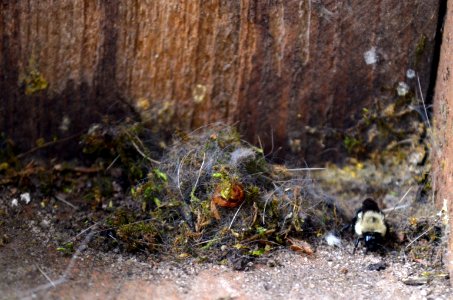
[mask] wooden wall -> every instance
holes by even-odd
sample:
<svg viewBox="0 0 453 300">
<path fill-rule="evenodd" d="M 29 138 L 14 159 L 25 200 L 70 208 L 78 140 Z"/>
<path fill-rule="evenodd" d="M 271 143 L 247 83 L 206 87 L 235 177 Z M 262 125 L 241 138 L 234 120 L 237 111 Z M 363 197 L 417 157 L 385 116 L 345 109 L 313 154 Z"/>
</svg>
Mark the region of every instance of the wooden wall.
<svg viewBox="0 0 453 300">
<path fill-rule="evenodd" d="M 451 234 L 451 228 L 453 228 L 453 128 L 453 1 L 447 1 L 447 11 L 443 28 L 443 35 L 439 66 L 437 76 L 434 103 L 434 128 L 432 134 L 432 143 L 431 148 L 433 160 L 433 181 L 432 186 L 437 192 L 436 198 L 439 209 L 446 209 L 443 220 L 447 227 L 448 234 L 447 235 L 449 247 L 446 263 L 450 270 L 450 278 L 453 284 L 453 234 Z"/>
<path fill-rule="evenodd" d="M 434 38 L 436 29 L 439 1 L 414 0 L 342 1 L 290 0 L 243 1 L 217 0 L 202 1 L 182 0 L 105 1 L 69 0 L 2 0 L 0 10 L 0 130 L 13 138 L 22 149 L 32 147 L 40 137 L 47 141 L 85 131 L 91 123 L 106 117 L 120 120 L 135 110 L 158 132 L 171 132 L 173 128 L 190 129 L 218 121 L 236 124 L 247 139 L 256 144 L 260 138 L 268 150 L 282 148 L 281 155 L 287 153 L 310 164 L 341 159 L 344 153 L 343 132 L 361 118 L 362 109 L 377 103 L 388 104 L 395 100 L 397 83 L 406 80 L 407 69 L 415 70 L 420 78 L 423 92 L 428 92 Z M 413 81 L 408 83 L 411 89 L 417 88 Z"/>
</svg>

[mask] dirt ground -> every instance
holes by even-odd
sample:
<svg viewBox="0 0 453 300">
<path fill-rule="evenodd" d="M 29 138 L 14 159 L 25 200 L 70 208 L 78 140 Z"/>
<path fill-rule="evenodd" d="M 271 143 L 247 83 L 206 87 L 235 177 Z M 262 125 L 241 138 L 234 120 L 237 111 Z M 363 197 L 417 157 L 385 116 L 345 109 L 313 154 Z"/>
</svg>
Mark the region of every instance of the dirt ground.
<svg viewBox="0 0 453 300">
<path fill-rule="evenodd" d="M 235 271 L 231 266 L 201 262 L 193 258 L 176 259 L 172 257 L 160 258 L 138 254 L 122 253 L 116 249 L 105 252 L 90 247 L 88 242 L 96 233 L 94 227 L 86 231 L 85 239 L 78 243 L 73 254 L 65 255 L 56 250 L 56 240 L 63 240 L 72 235 L 64 232 L 67 220 L 78 218 L 77 214 L 70 215 L 71 208 L 60 209 L 66 213 L 53 216 L 36 210 L 38 203 L 25 204 L 21 202 L 15 207 L 7 209 L 10 204 L 4 197 L 1 204 L 3 212 L 8 211 L 8 216 L 3 215 L 1 225 L 2 242 L 0 248 L 0 299 L 7 299 L 453 299 L 453 291 L 444 271 L 432 268 L 421 262 L 405 262 L 405 258 L 392 252 L 383 257 L 375 254 L 364 254 L 361 250 L 352 256 L 352 243 L 344 240 L 342 247 L 330 247 L 323 242 L 311 256 L 296 253 L 284 248 L 264 255 L 253 261 L 247 263 L 244 271 Z"/>
<path fill-rule="evenodd" d="M 208 133 L 194 139 L 194 145 L 176 145 L 162 161 L 158 169 L 148 170 L 148 160 L 144 161 L 141 153 L 132 152 L 121 142 L 109 156 L 97 154 L 89 164 L 50 161 L 49 165 L 33 161 L 18 168 L 13 164 L 3 164 L 4 179 L 0 177 L 0 299 L 412 299 L 453 299 L 453 292 L 445 267 L 445 246 L 444 213 L 432 205 L 435 194 L 428 179 L 429 166 L 426 162 L 426 147 L 417 143 L 366 161 L 351 160 L 345 167 L 327 166 L 318 178 L 305 174 L 289 174 L 286 168 L 258 164 L 256 151 L 241 144 L 222 148 L 220 135 Z M 342 236 L 341 246 L 328 246 L 324 236 L 333 230 L 337 231 L 348 222 L 365 197 L 373 197 L 386 212 L 386 218 L 396 238 L 383 256 L 371 253 L 365 255 L 361 249 L 352 256 L 353 240 L 352 234 Z M 211 199 L 209 178 L 220 175 L 228 184 L 219 191 L 231 190 L 232 185 L 222 170 L 236 170 L 243 180 L 249 180 L 258 196 L 233 210 L 222 210 L 222 221 L 205 222 L 203 216 L 210 220 L 216 215 L 200 199 Z M 198 213 L 195 230 L 189 229 L 191 221 L 182 204 L 188 197 L 193 205 L 191 213 Z M 135 178 L 143 178 L 137 161 L 146 162 L 149 184 L 138 185 Z M 193 150 L 210 144 L 216 152 L 194 158 L 188 163 L 189 154 L 203 153 Z M 95 144 L 105 145 L 104 136 L 114 136 L 115 130 L 107 128 L 105 134 L 94 138 Z M 253 169 L 250 173 L 239 172 L 243 160 L 251 158 Z M 167 179 L 177 178 L 179 194 L 168 188 Z M 140 190 L 150 192 L 147 202 L 133 196 Z M 291 238 L 299 239 L 302 251 L 293 253 Z M 271 235 L 280 227 L 285 228 L 287 235 Z M 182 173 L 189 179 L 185 185 L 178 183 Z M 216 234 L 227 228 L 227 240 Z M 261 224 L 268 227 L 240 225 L 240 215 L 244 224 Z M 173 196 L 177 199 L 179 212 L 172 206 Z M 122 212 L 124 208 L 136 214 L 133 218 Z M 217 170 L 213 166 L 223 166 L 226 160 L 229 168 Z M 272 214 L 277 225 L 269 228 Z M 238 160 L 238 150 L 246 157 Z M 266 174 L 260 182 L 256 174 Z M 127 153 L 124 161 L 120 159 L 121 153 Z M 160 230 L 148 229 L 159 225 Z M 419 142 L 419 134 L 413 138 Z"/>
</svg>

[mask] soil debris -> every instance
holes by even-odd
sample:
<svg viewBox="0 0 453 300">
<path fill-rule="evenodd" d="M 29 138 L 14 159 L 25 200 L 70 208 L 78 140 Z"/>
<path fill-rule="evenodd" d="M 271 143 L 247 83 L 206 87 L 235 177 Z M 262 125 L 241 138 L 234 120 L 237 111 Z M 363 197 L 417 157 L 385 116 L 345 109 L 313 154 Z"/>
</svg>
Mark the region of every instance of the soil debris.
<svg viewBox="0 0 453 300">
<path fill-rule="evenodd" d="M 122 125 L 96 124 L 82 139 L 84 150 L 79 159 L 69 162 L 18 158 L 10 146 L 0 151 L 6 162 L 0 165 L 2 189 L 0 195 L 0 250 L 4 262 L 13 260 L 15 268 L 24 273 L 48 277 L 52 283 L 70 288 L 66 282 L 73 278 L 83 281 L 85 262 L 92 261 L 96 268 L 110 274 L 110 266 L 102 269 L 100 261 L 125 271 L 167 280 L 183 269 L 197 269 L 192 274 L 198 276 L 204 267 L 225 272 L 246 271 L 255 275 L 250 280 L 275 297 L 284 296 L 277 291 L 280 284 L 299 296 L 304 291 L 313 291 L 327 277 L 349 286 L 351 280 L 364 296 L 370 287 L 377 273 L 392 277 L 392 284 L 405 286 L 422 278 L 429 278 L 422 284 L 431 290 L 425 292 L 442 298 L 441 289 L 447 286 L 443 259 L 445 229 L 442 213 L 430 208 L 426 198 L 418 198 L 418 185 L 428 186 L 425 176 L 416 177 L 424 172 L 419 158 L 412 154 L 418 147 L 395 148 L 408 154 L 395 161 L 389 159 L 383 168 L 374 161 L 353 159 L 344 167 L 330 166 L 315 175 L 309 168 L 290 169 L 286 166 L 272 164 L 261 149 L 242 140 L 234 128 L 221 124 L 215 124 L 191 133 L 178 133 L 173 142 L 164 148 L 155 147 L 149 132 L 140 125 L 131 123 Z M 341 230 L 350 220 L 356 204 L 367 196 L 376 197 L 386 212 L 393 238 L 382 258 L 375 254 L 350 256 L 353 236 Z M 22 291 L 30 287 L 34 296 L 54 287 L 50 282 L 36 282 L 31 280 L 16 289 Z M 1 290 L 22 277 L 10 268 L 0 274 Z M 33 254 L 29 260 L 39 263 L 33 270 L 22 265 L 14 248 Z M 248 294 L 243 292 L 227 293 L 220 296 L 263 295 L 253 288 Z M 185 283 L 174 283 L 181 292 L 190 292 L 188 274 Z M 41 267 L 49 261 L 58 262 L 53 270 Z M 279 279 L 286 272 L 291 269 L 285 280 L 294 283 L 290 287 Z M 374 289 L 382 292 L 387 283 L 379 276 L 381 286 Z M 396 167 L 399 172 L 393 173 L 398 183 L 387 179 Z M 273 280 L 267 282 L 262 272 L 272 274 Z M 393 295 L 411 295 L 411 290 L 399 294 L 395 289 Z M 294 261 L 305 270 L 290 267 Z M 154 265 L 167 270 L 153 272 Z M 292 249 L 296 253 L 288 254 L 284 249 Z M 298 275 L 307 277 L 301 283 Z M 150 279 L 136 275 L 141 281 Z M 332 287 L 325 285 L 326 291 Z"/>
</svg>

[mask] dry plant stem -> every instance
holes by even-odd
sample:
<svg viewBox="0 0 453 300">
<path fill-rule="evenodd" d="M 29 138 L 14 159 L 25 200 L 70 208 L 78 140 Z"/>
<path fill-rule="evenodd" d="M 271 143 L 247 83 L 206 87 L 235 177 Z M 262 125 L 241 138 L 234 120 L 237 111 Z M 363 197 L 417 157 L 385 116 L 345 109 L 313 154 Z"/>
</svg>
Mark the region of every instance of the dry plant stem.
<svg viewBox="0 0 453 300">
<path fill-rule="evenodd" d="M 427 123 L 429 128 L 431 128 L 431 126 L 428 115 L 425 103 L 423 94 L 422 92 L 420 80 L 418 74 L 417 75 L 417 81 L 420 94 L 420 96 L 423 106 Z"/>
<path fill-rule="evenodd" d="M 60 140 L 48 142 L 41 145 L 33 148 L 25 152 L 18 155 L 17 156 L 18 159 L 22 158 L 37 151 L 45 148 L 50 147 L 57 144 L 65 142 L 78 137 L 82 134 L 80 133 L 64 138 L 60 139 Z"/>
<path fill-rule="evenodd" d="M 51 280 L 49 276 L 38 266 L 40 265 L 36 265 L 37 268 L 41 273 L 49 282 L 54 288 L 56 287 L 55 283 Z"/>
<path fill-rule="evenodd" d="M 67 277 L 72 270 L 77 259 L 82 251 L 86 249 L 87 245 L 92 238 L 95 233 L 93 230 L 85 238 L 72 257 L 62 276 L 55 281 L 51 281 L 51 282 L 46 284 L 40 285 L 32 289 L 26 291 L 21 295 L 20 299 L 34 298 L 33 295 L 35 293 L 46 290 L 53 287 L 54 288 L 59 285 L 67 281 Z"/>
<path fill-rule="evenodd" d="M 57 194 L 54 198 L 57 200 L 62 202 L 76 210 L 78 210 L 78 207 L 69 202 L 61 197 Z"/>
<path fill-rule="evenodd" d="M 431 177 L 433 182 L 432 197 L 432 204 L 435 205 L 435 192 L 437 191 L 436 188 L 436 176 L 433 176 Z"/>
<path fill-rule="evenodd" d="M 181 188 L 180 176 L 182 167 L 185 160 L 190 154 L 194 150 L 190 150 L 181 160 L 178 166 L 177 173 L 177 186 L 182 199 L 184 200 L 184 197 L 182 193 Z"/>
<path fill-rule="evenodd" d="M 193 195 L 194 194 L 198 184 L 199 180 L 200 179 L 204 164 L 205 163 L 206 153 L 203 153 L 203 160 L 200 168 L 198 174 L 196 181 L 192 189 L 191 195 Z"/>
<path fill-rule="evenodd" d="M 146 159 L 150 162 L 156 164 L 160 164 L 160 162 L 152 159 L 143 153 L 136 143 L 131 139 L 131 142 L 134 147 L 141 156 Z"/>
<path fill-rule="evenodd" d="M 275 189 L 274 190 L 270 195 L 266 198 L 265 203 L 263 210 L 262 224 L 264 225 L 265 223 L 266 208 L 269 200 L 270 200 L 275 193 L 275 191 L 279 188 L 274 184 Z"/>
<path fill-rule="evenodd" d="M 394 206 L 394 207 L 387 209 L 382 210 L 382 212 L 386 213 L 389 212 L 391 213 L 396 210 L 404 209 L 410 207 L 409 203 L 404 205 Z"/>
<path fill-rule="evenodd" d="M 75 236 L 71 238 L 66 242 L 69 243 L 67 242 L 72 242 L 74 241 L 80 236 L 89 230 L 100 224 L 102 222 L 104 222 L 104 220 L 97 222 L 90 226 L 91 227 L 86 228 L 80 232 Z"/>
<path fill-rule="evenodd" d="M 106 171 L 108 171 L 116 162 L 120 157 L 120 155 L 116 156 L 115 158 L 109 165 L 105 170 Z"/>
<path fill-rule="evenodd" d="M 199 242 L 192 245 L 196 246 L 209 243 L 212 242 L 220 240 L 222 240 L 222 238 L 215 238 L 210 240 Z"/>
<path fill-rule="evenodd" d="M 63 275 L 64 278 L 68 278 L 67 277 L 73 268 L 75 262 L 81 253 L 81 252 L 87 248 L 88 243 L 89 243 L 96 232 L 93 230 L 97 227 L 95 226 L 92 230 L 85 238 L 75 252 L 70 261 Z"/>
<path fill-rule="evenodd" d="M 431 129 L 431 125 L 429 119 L 425 103 L 424 98 L 421 87 L 420 79 L 417 73 L 417 81 L 420 95 L 424 110 L 425 115 L 427 122 L 429 128 Z M 433 178 L 433 187 L 432 192 L 433 190 L 432 196 L 432 200 L 434 205 L 435 200 L 435 196 L 436 186 L 435 188 L 436 182 L 436 176 L 432 176 Z M 435 139 L 431 136 L 432 148 L 436 149 L 439 147 L 436 147 L 436 143 Z"/>
<path fill-rule="evenodd" d="M 258 136 L 258 140 L 259 146 L 260 149 L 264 150 L 260 137 L 261 136 Z"/>
<path fill-rule="evenodd" d="M 269 152 L 269 155 L 273 153 L 274 149 L 274 132 L 272 128 L 271 129 L 271 148 Z"/>
<path fill-rule="evenodd" d="M 386 213 L 388 212 L 390 213 L 397 209 L 403 208 L 409 206 L 407 205 L 397 206 L 401 203 L 411 190 L 412 188 L 412 186 L 411 186 L 397 203 L 397 205 L 392 208 L 390 208 L 382 210 L 382 211 Z"/>
<path fill-rule="evenodd" d="M 297 172 L 298 171 L 317 171 L 324 170 L 327 168 L 295 168 L 291 169 L 287 169 L 287 171 Z"/>
<path fill-rule="evenodd" d="M 435 225 L 431 225 L 430 227 L 418 236 L 408 244 L 405 248 L 406 249 L 407 249 L 415 242 L 419 239 L 426 234 L 435 227 Z"/>
<path fill-rule="evenodd" d="M 232 229 L 231 228 L 240 210 L 245 202 L 245 201 L 241 203 L 241 204 L 234 215 L 231 222 L 230 223 L 229 227 L 228 228 L 228 229 Z"/>
</svg>

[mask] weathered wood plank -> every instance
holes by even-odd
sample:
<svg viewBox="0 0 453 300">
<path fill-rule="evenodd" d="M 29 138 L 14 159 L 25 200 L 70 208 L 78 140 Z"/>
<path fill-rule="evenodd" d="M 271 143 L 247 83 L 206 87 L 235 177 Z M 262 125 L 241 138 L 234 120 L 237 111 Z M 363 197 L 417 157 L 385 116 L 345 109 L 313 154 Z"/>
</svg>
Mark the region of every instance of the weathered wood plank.
<svg viewBox="0 0 453 300">
<path fill-rule="evenodd" d="M 453 236 L 452 232 L 453 224 L 453 114 L 453 14 L 453 2 L 448 0 L 445 22 L 443 28 L 443 34 L 440 58 L 435 89 L 434 106 L 434 129 L 432 135 L 433 178 L 433 188 L 438 192 L 436 196 L 438 207 L 447 210 L 444 220 L 448 224 L 449 232 L 448 252 L 446 264 L 450 271 L 450 278 L 453 283 Z"/>
<path fill-rule="evenodd" d="M 243 0 L 179 1 L 157 0 L 149 1 L 19 0 L 1 2 L 0 25 L 0 128 L 17 141 L 22 148 L 30 147 L 39 138 L 63 137 L 85 130 L 90 122 L 98 121 L 102 115 L 124 116 L 128 104 L 139 109 L 143 117 L 150 119 L 155 130 L 188 129 L 217 121 L 235 123 L 250 141 L 257 143 L 259 138 L 268 149 L 281 147 L 297 157 L 310 163 L 341 159 L 343 151 L 341 132 L 360 119 L 361 110 L 377 101 L 387 103 L 395 100 L 395 86 L 405 79 L 406 69 L 413 69 L 419 74 L 423 90 L 427 91 L 439 2 L 420 0 L 409 1 L 385 0 L 368 2 L 357 0 L 347 1 L 283 0 L 261 1 Z M 61 131 L 64 118 L 71 121 L 67 131 Z"/>
</svg>

